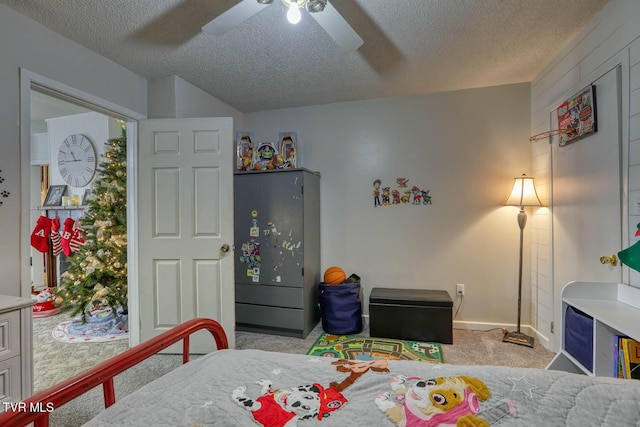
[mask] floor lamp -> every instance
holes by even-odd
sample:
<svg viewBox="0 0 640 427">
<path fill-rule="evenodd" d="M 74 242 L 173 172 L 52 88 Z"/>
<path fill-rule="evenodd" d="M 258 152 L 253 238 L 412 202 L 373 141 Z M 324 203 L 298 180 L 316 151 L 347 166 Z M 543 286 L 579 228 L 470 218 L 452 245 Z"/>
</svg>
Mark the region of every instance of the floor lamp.
<svg viewBox="0 0 640 427">
<path fill-rule="evenodd" d="M 518 299 L 517 324 L 517 330 L 514 332 L 505 331 L 503 338 L 503 342 L 507 342 L 534 347 L 534 338 L 527 335 L 521 332 L 521 310 L 522 288 L 523 243 L 523 232 L 527 219 L 527 215 L 524 209 L 525 206 L 542 206 L 535 190 L 534 177 L 528 177 L 524 174 L 520 177 L 514 178 L 514 184 L 510 196 L 504 204 L 508 206 L 520 206 L 520 211 L 517 218 L 520 231 L 519 266 Z"/>
</svg>

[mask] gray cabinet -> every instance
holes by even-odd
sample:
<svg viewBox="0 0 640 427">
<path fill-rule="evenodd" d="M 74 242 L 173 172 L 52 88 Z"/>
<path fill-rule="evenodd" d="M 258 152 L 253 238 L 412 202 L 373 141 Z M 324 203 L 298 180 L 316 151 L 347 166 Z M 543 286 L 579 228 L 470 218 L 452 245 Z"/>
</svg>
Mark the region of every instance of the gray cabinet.
<svg viewBox="0 0 640 427">
<path fill-rule="evenodd" d="M 236 173 L 234 177 L 235 289 L 236 303 L 236 326 L 237 330 L 306 337 L 319 321 L 318 294 L 317 286 L 320 281 L 320 175 L 304 169 L 285 170 Z"/>
<path fill-rule="evenodd" d="M 24 298 L 0 295 L 0 402 L 4 403 L 21 401 L 31 396 L 32 392 L 32 367 L 33 363 L 32 354 L 32 310 L 33 300 L 29 298 Z M 3 404 L 0 408 L 1 413 L 5 408 Z"/>
</svg>

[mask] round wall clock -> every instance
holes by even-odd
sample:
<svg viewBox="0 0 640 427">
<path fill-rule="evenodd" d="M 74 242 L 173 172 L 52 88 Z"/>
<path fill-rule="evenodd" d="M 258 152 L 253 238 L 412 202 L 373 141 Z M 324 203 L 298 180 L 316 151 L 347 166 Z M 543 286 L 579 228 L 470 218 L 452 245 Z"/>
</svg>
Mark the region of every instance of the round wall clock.
<svg viewBox="0 0 640 427">
<path fill-rule="evenodd" d="M 58 153 L 58 167 L 60 174 L 66 183 L 73 187 L 83 187 L 90 183 L 95 174 L 96 168 L 96 152 L 94 147 L 90 140 L 85 136 L 81 134 L 73 134 L 64 139 L 59 148 Z"/>
</svg>

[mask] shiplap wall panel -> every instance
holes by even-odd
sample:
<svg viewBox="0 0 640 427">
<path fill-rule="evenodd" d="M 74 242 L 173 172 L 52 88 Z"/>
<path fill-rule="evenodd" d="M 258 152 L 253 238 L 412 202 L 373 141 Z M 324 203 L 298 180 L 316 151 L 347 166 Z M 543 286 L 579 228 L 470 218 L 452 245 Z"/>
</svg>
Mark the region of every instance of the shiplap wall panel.
<svg viewBox="0 0 640 427">
<path fill-rule="evenodd" d="M 630 81 L 629 144 L 629 221 L 628 236 L 630 245 L 640 240 L 635 234 L 637 226 L 640 222 L 640 112 L 638 111 L 640 104 L 640 37 L 631 44 L 629 49 L 630 67 Z M 630 269 L 630 282 L 634 284 L 640 284 L 640 272 Z"/>
<path fill-rule="evenodd" d="M 636 39 L 630 47 L 630 66 L 634 66 L 640 63 L 640 44 L 637 39 Z"/>
<path fill-rule="evenodd" d="M 632 66 L 630 72 L 630 87 L 632 92 L 639 88 L 640 88 L 640 65 L 635 65 L 637 66 Z"/>
<path fill-rule="evenodd" d="M 628 49 L 630 79 L 636 84 L 640 58 L 640 24 L 640 2 L 636 0 L 611 0 L 591 22 L 534 80 L 531 85 L 531 124 L 532 134 L 551 130 L 550 112 L 563 99 L 570 96 L 580 90 L 586 79 L 596 79 L 604 69 L 600 69 L 608 60 Z M 538 307 L 532 307 L 532 313 L 538 313 L 534 322 L 541 340 L 549 339 L 551 350 L 559 349 L 562 334 L 561 329 L 560 291 L 563 284 L 553 284 L 553 268 L 551 260 L 543 259 L 552 253 L 552 234 L 545 232 L 544 222 L 551 229 L 552 220 L 549 210 L 540 209 L 534 213 L 532 222 L 537 229 L 532 251 L 531 272 L 532 291 L 537 297 Z M 640 141 L 638 137 L 640 121 L 636 116 L 640 116 L 640 90 L 627 87 L 629 94 L 629 109 L 622 123 L 628 123 L 629 129 L 623 129 L 623 133 L 628 132 L 629 138 L 628 157 L 629 167 L 629 234 L 635 234 L 635 224 L 640 222 L 640 206 L 636 205 L 640 198 Z M 548 141 L 544 143 L 532 143 L 532 173 L 536 178 L 536 184 L 551 180 L 550 157 L 541 155 L 541 149 L 550 153 Z M 640 274 L 631 270 L 629 282 L 640 285 Z M 556 322 L 555 334 L 550 334 L 550 321 Z"/>
</svg>

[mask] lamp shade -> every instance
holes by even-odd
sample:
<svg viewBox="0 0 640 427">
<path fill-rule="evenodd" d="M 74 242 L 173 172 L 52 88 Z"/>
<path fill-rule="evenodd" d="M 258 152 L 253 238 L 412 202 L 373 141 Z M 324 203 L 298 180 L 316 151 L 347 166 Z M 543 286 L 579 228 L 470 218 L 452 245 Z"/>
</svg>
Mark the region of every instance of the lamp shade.
<svg viewBox="0 0 640 427">
<path fill-rule="evenodd" d="M 520 177 L 514 178 L 514 184 L 510 195 L 505 203 L 508 206 L 542 206 L 536 191 L 533 177 L 528 177 L 524 174 Z"/>
</svg>

